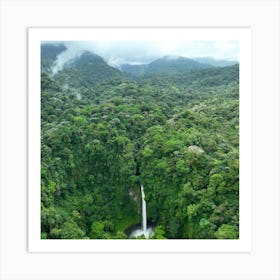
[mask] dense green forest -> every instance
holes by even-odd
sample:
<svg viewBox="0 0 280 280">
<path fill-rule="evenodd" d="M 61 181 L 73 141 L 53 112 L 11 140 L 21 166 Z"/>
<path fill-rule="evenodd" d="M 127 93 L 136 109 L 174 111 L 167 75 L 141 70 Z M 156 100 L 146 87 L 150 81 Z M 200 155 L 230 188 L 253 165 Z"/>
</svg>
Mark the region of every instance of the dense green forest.
<svg viewBox="0 0 280 280">
<path fill-rule="evenodd" d="M 239 237 L 239 65 L 216 67 L 192 62 L 195 67 L 185 67 L 186 61 L 179 63 L 179 69 L 169 63 L 166 69 L 159 59 L 151 66 L 131 70 L 126 66 L 123 72 L 107 64 L 101 57 L 87 52 L 64 65 L 63 69 L 54 74 L 51 70 L 59 53 L 64 51 L 64 46 L 51 44 L 41 46 L 41 239 L 128 239 L 127 229 L 141 223 L 141 202 L 140 183 L 145 187 L 148 222 L 155 227 L 154 239 L 235 239 Z M 154 70 L 157 65 L 162 71 Z"/>
</svg>

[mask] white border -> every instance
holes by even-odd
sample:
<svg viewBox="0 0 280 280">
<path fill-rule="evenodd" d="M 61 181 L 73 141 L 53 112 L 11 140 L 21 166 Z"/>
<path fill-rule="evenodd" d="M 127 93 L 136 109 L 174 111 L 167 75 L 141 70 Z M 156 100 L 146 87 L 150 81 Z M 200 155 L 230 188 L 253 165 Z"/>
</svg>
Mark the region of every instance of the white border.
<svg viewBox="0 0 280 280">
<path fill-rule="evenodd" d="M 251 108 L 252 104 L 251 93 L 251 58 L 252 54 L 251 41 L 251 30 L 246 28 L 148 28 L 29 28 L 29 35 L 29 252 L 36 252 L 250 252 L 252 243 L 251 228 L 251 204 L 252 196 L 251 192 L 252 164 L 252 151 L 251 147 L 252 139 L 252 115 Z M 240 238 L 236 240 L 40 240 L 40 233 L 40 45 L 41 41 L 79 41 L 102 40 L 128 40 L 134 40 L 177 40 L 182 37 L 186 40 L 234 40 L 240 43 L 239 55 L 240 59 Z"/>
<path fill-rule="evenodd" d="M 0 280 L 110 280 L 152 279 L 161 280 L 265 280 L 280 280 L 279 266 L 280 260 L 280 197 L 279 158 L 280 98 L 279 94 L 280 60 L 279 54 L 280 46 L 280 4 L 278 0 L 209 0 L 159 1 L 147 0 L 136 1 L 46 0 L 0 0 L 0 144 Z M 208 26 L 227 27 L 231 26 L 252 28 L 253 64 L 253 229 L 253 247 L 250 253 L 234 253 L 160 254 L 96 254 L 92 253 L 60 254 L 56 253 L 32 254 L 27 251 L 27 87 L 27 28 L 33 26 L 74 26 L 78 27 L 95 26 Z"/>
</svg>

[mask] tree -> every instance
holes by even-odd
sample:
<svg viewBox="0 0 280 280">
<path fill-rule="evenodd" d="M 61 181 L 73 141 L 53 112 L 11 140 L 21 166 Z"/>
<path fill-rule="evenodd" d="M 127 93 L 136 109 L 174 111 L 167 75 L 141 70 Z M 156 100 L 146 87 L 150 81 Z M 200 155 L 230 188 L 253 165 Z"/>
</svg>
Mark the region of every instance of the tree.
<svg viewBox="0 0 280 280">
<path fill-rule="evenodd" d="M 155 239 L 166 239 L 165 234 L 163 227 L 164 226 L 159 225 L 157 227 L 156 225 L 154 236 Z"/>
<path fill-rule="evenodd" d="M 71 221 L 66 221 L 66 222 L 62 224 L 61 228 L 55 228 L 50 231 L 50 235 L 52 239 L 85 239 L 86 237 L 86 236 L 85 232 L 81 229 L 79 227 L 75 222 Z"/>
<path fill-rule="evenodd" d="M 105 233 L 104 229 L 104 225 L 105 226 L 103 222 L 102 222 L 96 221 L 98 222 L 93 222 L 91 226 L 91 230 L 89 235 L 91 239 L 100 239 L 104 238 Z"/>
<path fill-rule="evenodd" d="M 238 239 L 238 237 L 239 235 L 234 226 L 226 224 L 222 224 L 215 233 L 215 237 L 218 239 Z"/>
</svg>

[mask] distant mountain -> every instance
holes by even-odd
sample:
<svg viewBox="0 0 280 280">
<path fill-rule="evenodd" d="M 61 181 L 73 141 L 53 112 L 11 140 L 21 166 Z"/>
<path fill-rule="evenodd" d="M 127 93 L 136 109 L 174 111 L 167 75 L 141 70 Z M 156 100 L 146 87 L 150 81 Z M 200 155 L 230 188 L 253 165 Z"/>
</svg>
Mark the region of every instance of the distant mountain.
<svg viewBox="0 0 280 280">
<path fill-rule="evenodd" d="M 214 87 L 223 85 L 227 85 L 231 83 L 239 83 L 239 64 L 234 64 L 236 65 L 221 67 L 216 67 L 201 69 L 196 70 L 178 74 L 174 75 L 165 74 L 161 74 L 159 80 L 162 84 L 162 79 L 167 83 L 180 85 L 184 85 L 189 87 L 194 85 L 195 87 L 199 85 L 202 87 Z M 141 81 L 153 81 L 153 84 L 157 82 L 152 75 L 150 76 L 144 76 Z"/>
<path fill-rule="evenodd" d="M 63 44 L 49 44 L 45 43 L 47 44 L 41 44 L 41 71 L 50 74 L 52 71 L 52 67 L 53 67 L 58 55 L 67 49 L 66 48 Z"/>
<path fill-rule="evenodd" d="M 176 74 L 186 72 L 188 72 L 192 70 L 199 69 L 211 68 L 214 66 L 207 64 L 198 62 L 192 59 L 187 58 L 179 56 L 180 57 L 167 56 L 158 59 L 148 64 L 136 65 L 131 65 L 127 64 L 121 65 L 121 70 L 124 72 L 129 74 L 133 76 L 142 76 L 146 74 Z"/>
<path fill-rule="evenodd" d="M 108 65 L 103 58 L 97 55 L 87 51 L 86 51 L 79 56 L 69 61 L 64 65 L 63 69 L 56 74 L 55 77 L 56 80 L 60 80 L 61 82 L 65 81 L 65 83 L 73 87 L 88 86 L 104 81 L 104 80 L 119 77 L 121 76 L 121 72 L 117 69 Z"/>
<path fill-rule="evenodd" d="M 200 63 L 191 59 L 179 56 L 180 57 L 175 57 L 165 56 L 150 63 L 147 68 L 146 73 L 154 74 L 157 73 L 162 73 L 160 74 L 166 73 L 175 74 L 179 72 L 187 72 L 191 70 L 207 68 L 211 68 L 213 66 L 201 63 Z"/>
<path fill-rule="evenodd" d="M 89 51 L 85 51 L 65 63 L 59 65 L 57 58 L 62 52 L 67 51 L 67 47 L 62 43 L 56 44 L 41 44 L 41 67 L 42 73 L 51 74 L 56 81 L 65 88 L 70 87 L 74 88 L 89 87 L 105 80 L 123 77 L 142 77 L 160 74 L 167 75 L 179 75 L 196 70 L 213 69 L 238 64 L 237 61 L 220 60 L 209 57 L 192 58 L 192 59 L 180 56 L 165 56 L 155 60 L 148 64 L 130 65 L 132 64 L 124 64 L 120 66 L 120 70 L 111 66 L 100 56 Z M 55 68 L 59 66 L 60 71 L 55 71 Z"/>
<path fill-rule="evenodd" d="M 221 59 L 217 59 L 210 57 L 197 57 L 192 59 L 200 63 L 203 63 L 218 67 L 233 66 L 231 65 L 239 64 L 239 62 L 238 61 L 228 60 Z"/>
</svg>

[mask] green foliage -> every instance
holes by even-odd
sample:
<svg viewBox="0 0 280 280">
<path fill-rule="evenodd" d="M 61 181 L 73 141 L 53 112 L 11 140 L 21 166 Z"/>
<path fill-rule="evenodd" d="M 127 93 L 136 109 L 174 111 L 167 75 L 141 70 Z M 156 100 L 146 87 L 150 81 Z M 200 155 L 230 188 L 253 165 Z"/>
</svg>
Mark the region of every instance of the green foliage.
<svg viewBox="0 0 280 280">
<path fill-rule="evenodd" d="M 154 239 L 166 239 L 165 234 L 163 227 L 163 226 L 160 225 L 155 228 Z"/>
<path fill-rule="evenodd" d="M 104 230 L 105 225 L 104 224 L 103 222 L 94 222 L 93 224 L 92 222 L 90 234 L 90 238 L 95 239 L 100 239 L 104 238 L 105 234 L 106 234 Z"/>
<path fill-rule="evenodd" d="M 86 236 L 84 230 L 83 232 L 75 222 L 67 221 L 68 222 L 64 222 L 60 228 L 55 228 L 50 231 L 50 237 L 53 239 L 85 239 Z"/>
<path fill-rule="evenodd" d="M 218 239 L 237 239 L 238 237 L 238 232 L 237 232 L 235 227 L 231 225 L 226 224 L 222 224 L 215 233 L 215 237 Z"/>
<path fill-rule="evenodd" d="M 238 64 L 230 67 L 193 70 L 183 74 L 167 72 L 163 74 L 144 75 L 132 81 L 122 75 L 120 71 L 109 66 L 101 58 L 86 54 L 79 62 L 69 65 L 52 77 L 47 70 L 43 71 L 41 77 L 41 239 L 126 239 L 125 230 L 131 226 L 141 222 L 140 197 L 139 183 L 144 184 L 146 197 L 148 220 L 156 225 L 154 238 L 159 239 L 171 238 L 236 239 L 239 233 L 239 121 Z M 63 49 L 58 50 L 46 57 L 50 59 Z M 46 69 L 50 69 L 52 61 L 46 62 Z"/>
</svg>

